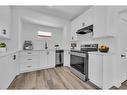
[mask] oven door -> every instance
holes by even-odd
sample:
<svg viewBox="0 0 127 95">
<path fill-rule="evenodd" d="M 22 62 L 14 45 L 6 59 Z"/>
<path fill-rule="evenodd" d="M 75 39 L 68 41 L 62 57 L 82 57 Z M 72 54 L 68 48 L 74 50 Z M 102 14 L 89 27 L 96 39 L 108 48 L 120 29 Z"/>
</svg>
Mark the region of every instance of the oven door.
<svg viewBox="0 0 127 95">
<path fill-rule="evenodd" d="M 86 75 L 88 75 L 88 54 L 86 53 L 74 52 L 70 52 L 70 63 L 71 67 L 83 74 Z"/>
</svg>

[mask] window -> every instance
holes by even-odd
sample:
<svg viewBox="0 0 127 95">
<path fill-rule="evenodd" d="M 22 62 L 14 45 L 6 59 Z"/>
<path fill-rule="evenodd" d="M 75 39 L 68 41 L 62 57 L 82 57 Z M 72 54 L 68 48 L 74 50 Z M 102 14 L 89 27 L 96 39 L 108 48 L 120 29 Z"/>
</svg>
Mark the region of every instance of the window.
<svg viewBox="0 0 127 95">
<path fill-rule="evenodd" d="M 38 31 L 38 34 L 36 34 L 40 37 L 51 37 L 53 35 L 51 34 L 53 33 L 49 32 Z"/>
</svg>

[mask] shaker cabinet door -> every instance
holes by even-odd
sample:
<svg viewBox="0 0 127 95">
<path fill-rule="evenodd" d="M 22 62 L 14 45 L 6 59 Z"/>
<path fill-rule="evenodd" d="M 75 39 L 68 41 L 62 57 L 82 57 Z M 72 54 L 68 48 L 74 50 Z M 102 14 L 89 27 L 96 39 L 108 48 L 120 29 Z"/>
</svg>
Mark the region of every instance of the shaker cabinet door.
<svg viewBox="0 0 127 95">
<path fill-rule="evenodd" d="M 102 82 L 103 74 L 102 76 L 103 70 L 103 62 L 102 58 L 103 56 L 102 55 L 90 54 L 89 55 L 89 78 L 91 82 L 100 88 L 102 88 L 102 84 L 103 80 Z"/>
</svg>

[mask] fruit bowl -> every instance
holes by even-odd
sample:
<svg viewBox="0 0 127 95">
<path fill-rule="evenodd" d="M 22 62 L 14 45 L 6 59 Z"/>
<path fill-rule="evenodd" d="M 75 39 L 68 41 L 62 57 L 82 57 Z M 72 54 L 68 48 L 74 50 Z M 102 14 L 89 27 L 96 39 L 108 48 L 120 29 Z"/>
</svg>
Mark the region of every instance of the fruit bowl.
<svg viewBox="0 0 127 95">
<path fill-rule="evenodd" d="M 109 48 L 105 49 L 99 49 L 100 53 L 101 52 L 107 53 L 109 50 Z"/>
<path fill-rule="evenodd" d="M 99 50 L 101 52 L 107 53 L 109 51 L 109 47 L 106 45 L 100 45 Z"/>
</svg>

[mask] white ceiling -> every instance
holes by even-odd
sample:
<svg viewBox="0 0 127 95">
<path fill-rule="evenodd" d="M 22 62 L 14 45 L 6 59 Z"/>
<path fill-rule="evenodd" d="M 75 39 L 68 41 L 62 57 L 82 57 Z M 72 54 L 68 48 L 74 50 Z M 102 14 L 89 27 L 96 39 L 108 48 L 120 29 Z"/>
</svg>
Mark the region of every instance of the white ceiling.
<svg viewBox="0 0 127 95">
<path fill-rule="evenodd" d="M 91 6 L 23 6 L 34 11 L 41 12 L 39 13 L 44 13 L 50 15 L 58 17 L 69 20 L 72 20 L 78 16 L 82 13 L 89 9 Z"/>
</svg>

